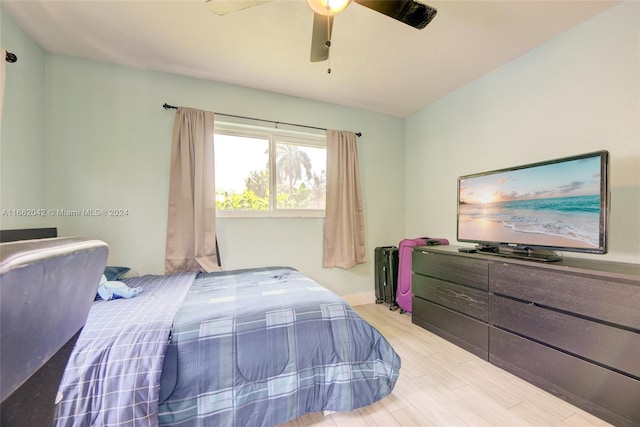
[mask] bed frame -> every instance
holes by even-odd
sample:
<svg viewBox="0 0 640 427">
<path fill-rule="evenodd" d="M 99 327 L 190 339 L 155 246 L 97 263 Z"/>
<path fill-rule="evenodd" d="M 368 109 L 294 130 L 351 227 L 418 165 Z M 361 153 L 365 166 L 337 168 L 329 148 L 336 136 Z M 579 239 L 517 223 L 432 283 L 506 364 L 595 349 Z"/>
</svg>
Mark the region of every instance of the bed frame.
<svg viewBox="0 0 640 427">
<path fill-rule="evenodd" d="M 57 391 L 66 363 L 86 319 L 107 260 L 108 248 L 104 242 L 79 238 L 55 238 L 57 232 L 55 228 L 41 229 L 7 230 L 0 233 L 1 240 L 5 243 L 0 244 L 0 324 L 1 392 L 0 423 L 3 427 L 18 426 L 39 426 L 52 425 Z"/>
<path fill-rule="evenodd" d="M 58 237 L 57 228 L 53 227 L 51 228 L 42 228 L 20 229 L 0 230 L 0 243 L 11 242 L 15 241 L 36 239 L 51 238 Z"/>
</svg>

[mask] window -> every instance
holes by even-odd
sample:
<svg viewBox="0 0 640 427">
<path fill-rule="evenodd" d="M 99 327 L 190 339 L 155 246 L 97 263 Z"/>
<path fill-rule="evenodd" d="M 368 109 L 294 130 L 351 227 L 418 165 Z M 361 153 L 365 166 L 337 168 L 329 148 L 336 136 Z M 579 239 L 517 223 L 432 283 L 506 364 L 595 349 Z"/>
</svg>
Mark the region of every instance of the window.
<svg viewBox="0 0 640 427">
<path fill-rule="evenodd" d="M 221 217 L 250 216 L 324 216 L 326 188 L 326 134 L 303 133 L 285 130 L 216 122 L 214 139 L 216 200 L 217 215 Z"/>
</svg>

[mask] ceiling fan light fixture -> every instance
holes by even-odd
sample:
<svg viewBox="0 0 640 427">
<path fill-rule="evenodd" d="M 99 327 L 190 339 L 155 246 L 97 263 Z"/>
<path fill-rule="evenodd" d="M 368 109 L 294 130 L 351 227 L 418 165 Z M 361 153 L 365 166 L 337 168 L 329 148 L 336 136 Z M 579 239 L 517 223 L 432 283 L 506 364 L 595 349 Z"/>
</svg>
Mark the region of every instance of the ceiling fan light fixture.
<svg viewBox="0 0 640 427">
<path fill-rule="evenodd" d="M 317 13 L 323 15 L 327 16 L 331 16 L 335 15 L 339 13 L 343 10 L 350 4 L 352 0 L 307 0 L 308 5 Z"/>
</svg>

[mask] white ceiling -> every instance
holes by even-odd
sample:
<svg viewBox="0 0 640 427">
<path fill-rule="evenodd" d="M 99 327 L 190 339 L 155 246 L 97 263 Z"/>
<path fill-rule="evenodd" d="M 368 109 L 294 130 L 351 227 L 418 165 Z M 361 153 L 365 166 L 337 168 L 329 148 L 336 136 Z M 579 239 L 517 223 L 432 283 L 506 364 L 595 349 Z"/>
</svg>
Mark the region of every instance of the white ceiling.
<svg viewBox="0 0 640 427">
<path fill-rule="evenodd" d="M 617 0 L 591 1 L 578 0 L 532 1 L 517 0 L 493 1 L 469 0 L 423 1 L 438 10 L 437 16 L 424 30 L 417 30 L 355 3 L 335 17 L 330 58 L 332 72 L 327 74 L 328 62 L 310 63 L 309 58 L 313 13 L 304 0 L 278 0 L 223 16 L 214 15 L 201 0 L 152 1 L 28 0 L 1 0 L 2 6 L 45 51 L 228 83 L 405 117 L 480 76 L 617 4 Z"/>
</svg>

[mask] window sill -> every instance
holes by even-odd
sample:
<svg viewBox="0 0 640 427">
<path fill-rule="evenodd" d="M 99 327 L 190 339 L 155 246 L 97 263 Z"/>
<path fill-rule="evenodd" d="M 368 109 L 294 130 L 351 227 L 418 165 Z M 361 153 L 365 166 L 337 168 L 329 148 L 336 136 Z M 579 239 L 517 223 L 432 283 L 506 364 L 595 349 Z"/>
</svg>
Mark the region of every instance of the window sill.
<svg viewBox="0 0 640 427">
<path fill-rule="evenodd" d="M 216 218 L 292 218 L 325 218 L 325 211 L 321 210 L 297 210 L 275 211 L 232 211 L 234 212 L 216 210 Z"/>
</svg>

